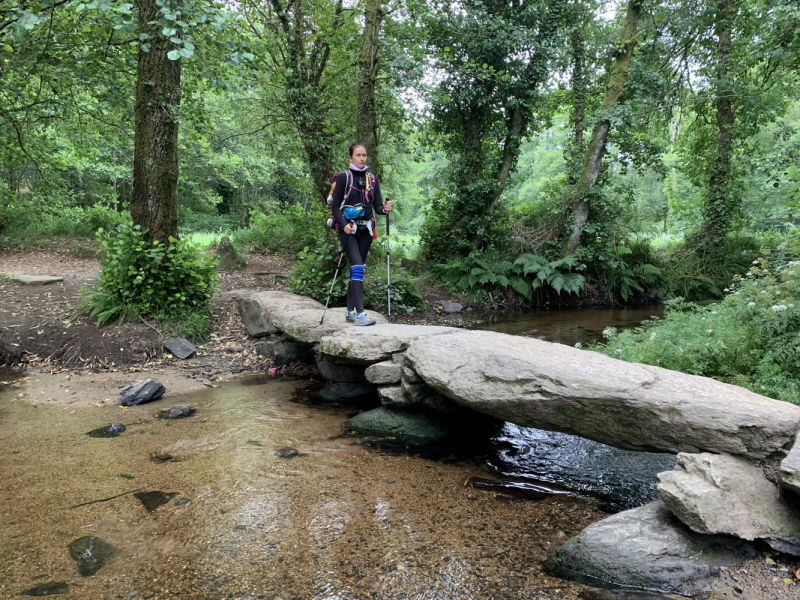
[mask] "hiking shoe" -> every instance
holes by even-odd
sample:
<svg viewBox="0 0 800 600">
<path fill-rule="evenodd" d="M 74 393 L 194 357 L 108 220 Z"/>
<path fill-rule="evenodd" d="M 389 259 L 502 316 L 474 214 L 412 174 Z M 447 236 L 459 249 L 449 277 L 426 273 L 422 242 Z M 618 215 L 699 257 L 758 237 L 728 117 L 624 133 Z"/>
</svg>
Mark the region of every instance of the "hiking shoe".
<svg viewBox="0 0 800 600">
<path fill-rule="evenodd" d="M 368 315 L 364 312 L 356 315 L 353 319 L 353 323 L 357 326 L 368 326 L 376 324 L 376 320 L 372 318 L 368 317 Z"/>
<path fill-rule="evenodd" d="M 356 312 L 357 311 L 347 311 L 346 314 L 346 322 L 355 322 Z"/>
</svg>

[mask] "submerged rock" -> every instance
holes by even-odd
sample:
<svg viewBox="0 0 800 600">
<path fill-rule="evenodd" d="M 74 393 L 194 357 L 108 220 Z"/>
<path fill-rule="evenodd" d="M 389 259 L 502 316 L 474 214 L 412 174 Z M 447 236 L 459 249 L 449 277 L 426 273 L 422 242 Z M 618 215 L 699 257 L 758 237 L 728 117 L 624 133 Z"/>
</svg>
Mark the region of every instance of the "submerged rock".
<svg viewBox="0 0 800 600">
<path fill-rule="evenodd" d="M 682 600 L 682 596 L 672 595 L 667 595 L 656 593 L 619 590 L 614 590 L 592 588 L 580 591 L 579 596 L 579 600 Z"/>
<path fill-rule="evenodd" d="M 173 492 L 168 493 L 160 491 L 150 491 L 148 492 L 141 492 L 133 493 L 134 497 L 138 498 L 149 512 L 152 513 L 160 506 L 167 503 L 171 499 L 178 494 Z"/>
<path fill-rule="evenodd" d="M 162 419 L 179 419 L 188 417 L 197 412 L 195 408 L 186 404 L 178 404 L 166 409 L 162 410 L 158 413 L 158 417 Z"/>
<path fill-rule="evenodd" d="M 298 456 L 299 452 L 293 448 L 286 447 L 278 450 L 273 453 L 277 458 L 290 459 Z"/>
<path fill-rule="evenodd" d="M 56 582 L 52 582 L 42 583 L 21 592 L 20 595 L 38 597 L 68 593 L 69 589 L 68 583 L 63 581 Z"/>
<path fill-rule="evenodd" d="M 155 462 L 166 462 L 173 459 L 174 457 L 167 453 L 161 451 L 157 451 L 150 454 L 150 458 Z"/>
<path fill-rule="evenodd" d="M 701 535 L 692 531 L 677 519 L 660 500 L 617 514 L 587 527 L 577 536 L 567 541 L 545 564 L 550 571 L 559 576 L 595 586 L 687 595 L 709 590 L 709 580 L 719 574 L 719 567 L 738 567 L 747 559 L 755 558 L 758 554 L 749 543 L 724 536 Z"/>
<path fill-rule="evenodd" d="M 126 430 L 125 424 L 120 423 L 115 423 L 108 426 L 95 429 L 87 432 L 87 435 L 94 438 L 107 438 L 116 437 Z"/>
<path fill-rule="evenodd" d="M 367 381 L 365 374 L 365 369 L 363 366 L 348 364 L 340 364 L 325 360 L 318 360 L 316 364 L 321 376 L 328 381 L 343 383 L 355 383 Z"/>
<path fill-rule="evenodd" d="M 677 465 L 674 470 L 659 474 L 658 494 L 677 518 L 697 532 L 707 534 L 726 534 L 749 540 L 765 537 L 791 537 L 800 534 L 800 520 L 791 507 L 781 496 L 780 489 L 766 478 L 761 468 L 739 457 L 709 453 L 697 454 L 680 453 L 677 458 Z"/>
<path fill-rule="evenodd" d="M 85 536 L 72 541 L 68 547 L 70 555 L 77 563 L 79 574 L 85 577 L 93 575 L 103 567 L 107 561 L 113 558 L 117 553 L 115 548 L 101 539 L 95 536 Z"/>
<path fill-rule="evenodd" d="M 375 394 L 376 386 L 368 383 L 335 383 L 327 382 L 319 391 L 319 396 L 324 400 L 330 402 L 359 399 L 371 395 Z"/>
<path fill-rule="evenodd" d="M 442 300 L 444 301 L 440 301 L 444 313 L 449 314 L 461 313 L 463 309 L 462 305 L 456 302 L 446 301 Z"/>
<path fill-rule="evenodd" d="M 196 354 L 197 348 L 187 340 L 181 337 L 177 337 L 165 343 L 164 346 L 167 350 L 179 359 L 186 359 Z"/>
<path fill-rule="evenodd" d="M 424 337 L 412 344 L 406 353 L 406 360 L 428 385 L 464 406 L 520 425 L 574 434 L 624 449 L 669 452 L 710 452 L 742 455 L 752 459 L 784 455 L 800 427 L 800 407 L 758 395 L 748 390 L 711 379 L 614 359 L 597 353 L 539 340 L 485 331 L 461 331 L 454 333 Z"/>
<path fill-rule="evenodd" d="M 121 404 L 124 406 L 136 406 L 159 399 L 164 395 L 166 388 L 160 383 L 149 378 L 136 384 L 124 388 L 120 391 L 121 397 Z"/>
<path fill-rule="evenodd" d="M 453 432 L 445 420 L 436 416 L 418 412 L 401 411 L 384 407 L 380 407 L 369 411 L 363 412 L 348 420 L 345 424 L 345 428 L 363 435 L 396 439 L 421 444 L 431 443 L 440 441 Z"/>
</svg>

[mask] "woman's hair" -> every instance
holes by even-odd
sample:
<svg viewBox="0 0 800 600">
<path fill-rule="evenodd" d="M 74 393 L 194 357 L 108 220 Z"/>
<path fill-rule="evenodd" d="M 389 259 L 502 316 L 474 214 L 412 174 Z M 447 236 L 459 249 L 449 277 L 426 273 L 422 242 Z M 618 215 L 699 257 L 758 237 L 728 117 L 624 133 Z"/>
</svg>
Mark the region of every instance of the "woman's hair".
<svg viewBox="0 0 800 600">
<path fill-rule="evenodd" d="M 361 147 L 365 149 L 366 151 L 366 147 L 364 144 L 360 143 L 354 143 L 356 144 L 352 144 L 349 148 L 349 156 L 351 156 L 352 157 L 356 148 Z"/>
</svg>

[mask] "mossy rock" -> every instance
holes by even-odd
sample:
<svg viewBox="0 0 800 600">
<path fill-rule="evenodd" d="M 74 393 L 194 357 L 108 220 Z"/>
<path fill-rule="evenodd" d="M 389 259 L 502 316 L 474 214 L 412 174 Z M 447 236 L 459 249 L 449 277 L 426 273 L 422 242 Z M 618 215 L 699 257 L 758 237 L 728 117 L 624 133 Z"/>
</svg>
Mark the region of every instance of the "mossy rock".
<svg viewBox="0 0 800 600">
<path fill-rule="evenodd" d="M 441 441 L 453 432 L 446 424 L 436 416 L 421 412 L 414 412 L 397 410 L 386 407 L 380 407 L 359 414 L 346 422 L 345 427 L 362 435 L 395 439 L 420 444 L 427 444 Z"/>
</svg>

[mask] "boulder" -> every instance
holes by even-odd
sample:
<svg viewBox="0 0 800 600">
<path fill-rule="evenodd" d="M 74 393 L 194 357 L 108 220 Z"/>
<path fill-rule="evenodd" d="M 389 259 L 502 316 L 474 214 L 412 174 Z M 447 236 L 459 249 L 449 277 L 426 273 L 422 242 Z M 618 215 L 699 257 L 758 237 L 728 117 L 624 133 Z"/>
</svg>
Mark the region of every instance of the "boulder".
<svg viewBox="0 0 800 600">
<path fill-rule="evenodd" d="M 11 275 L 11 280 L 22 285 L 33 286 L 41 286 L 63 281 L 63 277 L 53 276 L 28 275 L 23 274 Z"/>
<path fill-rule="evenodd" d="M 345 423 L 345 428 L 363 435 L 396 439 L 421 444 L 436 442 L 448 436 L 452 431 L 443 419 L 425 413 L 409 412 L 384 407 L 380 407 L 375 409 L 361 413 L 352 418 Z"/>
<path fill-rule="evenodd" d="M 247 294 L 239 290 L 234 295 L 241 318 L 249 335 L 255 337 L 262 337 L 266 335 L 277 333 L 281 331 L 272 323 L 272 317 L 277 313 L 283 314 L 297 310 L 319 310 L 320 318 L 324 307 L 313 299 L 283 291 L 254 292 Z"/>
<path fill-rule="evenodd" d="M 391 360 L 373 364 L 366 369 L 365 376 L 369 382 L 380 385 L 391 384 L 395 384 L 400 382 L 402 373 L 402 366 Z"/>
<path fill-rule="evenodd" d="M 149 378 L 136 384 L 124 388 L 120 391 L 121 397 L 121 405 L 126 406 L 137 406 L 161 398 L 167 389 L 160 383 Z"/>
<path fill-rule="evenodd" d="M 365 370 L 363 366 L 348 364 L 339 364 L 325 360 L 318 360 L 316 364 L 321 376 L 328 381 L 344 383 L 351 383 L 369 381 L 365 376 Z M 377 383 L 371 381 L 369 383 Z"/>
<path fill-rule="evenodd" d="M 175 356 L 180 359 L 186 359 L 196 354 L 197 348 L 187 340 L 181 337 L 177 337 L 170 340 L 164 344 L 164 347 Z"/>
<path fill-rule="evenodd" d="M 677 464 L 674 470 L 659 474 L 658 494 L 675 516 L 696 532 L 706 534 L 727 534 L 751 541 L 757 538 L 793 536 L 800 533 L 800 520 L 781 496 L 780 489 L 766 478 L 761 468 L 742 458 L 723 454 L 692 454 L 680 453 L 677 458 Z"/>
<path fill-rule="evenodd" d="M 326 336 L 336 336 L 338 340 L 345 330 L 354 330 L 365 331 L 372 330 L 377 326 L 359 327 L 346 321 L 347 308 L 329 308 L 325 315 L 324 322 L 320 326 L 320 320 L 323 313 L 324 305 L 316 309 L 300 309 L 292 311 L 283 311 L 275 313 L 273 317 L 274 325 L 292 339 L 314 345 Z M 386 318 L 377 313 L 370 311 L 369 316 L 377 321 L 377 324 L 386 324 Z"/>
<path fill-rule="evenodd" d="M 755 459 L 784 454 L 800 428 L 800 407 L 761 396 L 746 389 L 698 376 L 689 375 L 657 367 L 629 363 L 599 354 L 545 341 L 485 331 L 461 331 L 443 335 L 428 336 L 418 340 L 406 351 L 406 360 L 430 387 L 466 407 L 521 425 L 574 434 L 624 449 L 669 452 L 712 452 L 742 455 Z M 327 346 L 335 346 L 334 339 Z"/>
<path fill-rule="evenodd" d="M 195 408 L 186 404 L 177 404 L 167 409 L 161 410 L 158 415 L 159 418 L 169 420 L 187 418 L 196 412 Z"/>
<path fill-rule="evenodd" d="M 461 313 L 463 309 L 462 305 L 456 302 L 444 301 L 444 300 L 440 302 L 444 313 L 449 314 Z"/>
<path fill-rule="evenodd" d="M 274 336 L 269 339 L 258 343 L 255 349 L 257 354 L 271 359 L 276 366 L 284 366 L 295 363 L 308 364 L 314 364 L 316 361 L 316 356 L 311 345 L 291 340 L 284 336 Z"/>
<path fill-rule="evenodd" d="M 778 476 L 780 484 L 784 489 L 789 490 L 800 495 L 800 444 L 796 440 L 794 445 L 782 462 L 779 467 Z"/>
<path fill-rule="evenodd" d="M 411 344 L 427 337 L 453 333 L 464 330 L 449 327 L 391 324 L 382 324 L 369 327 L 350 328 L 346 331 L 341 331 L 334 335 L 329 335 L 322 337 L 318 348 L 320 353 L 351 362 L 366 364 L 381 362 L 389 359 L 396 353 L 404 352 Z"/>
<path fill-rule="evenodd" d="M 335 402 L 345 400 L 351 400 L 374 394 L 376 389 L 374 385 L 367 383 L 334 383 L 328 382 L 322 386 L 319 392 L 319 396 L 324 400 L 330 402 Z"/>
<path fill-rule="evenodd" d="M 721 536 L 700 535 L 692 531 L 678 520 L 660 500 L 622 512 L 593 524 L 561 546 L 553 556 L 546 561 L 547 568 L 556 575 L 591 585 L 687 595 L 709 590 L 709 579 L 717 577 L 720 567 L 738 567 L 745 559 L 757 557 L 757 553 L 748 542 Z"/>
<path fill-rule="evenodd" d="M 218 248 L 217 253 L 219 261 L 218 266 L 218 270 L 223 271 L 232 271 L 236 269 L 242 268 L 247 266 L 247 260 L 237 252 L 227 235 L 221 238 Z"/>
</svg>

